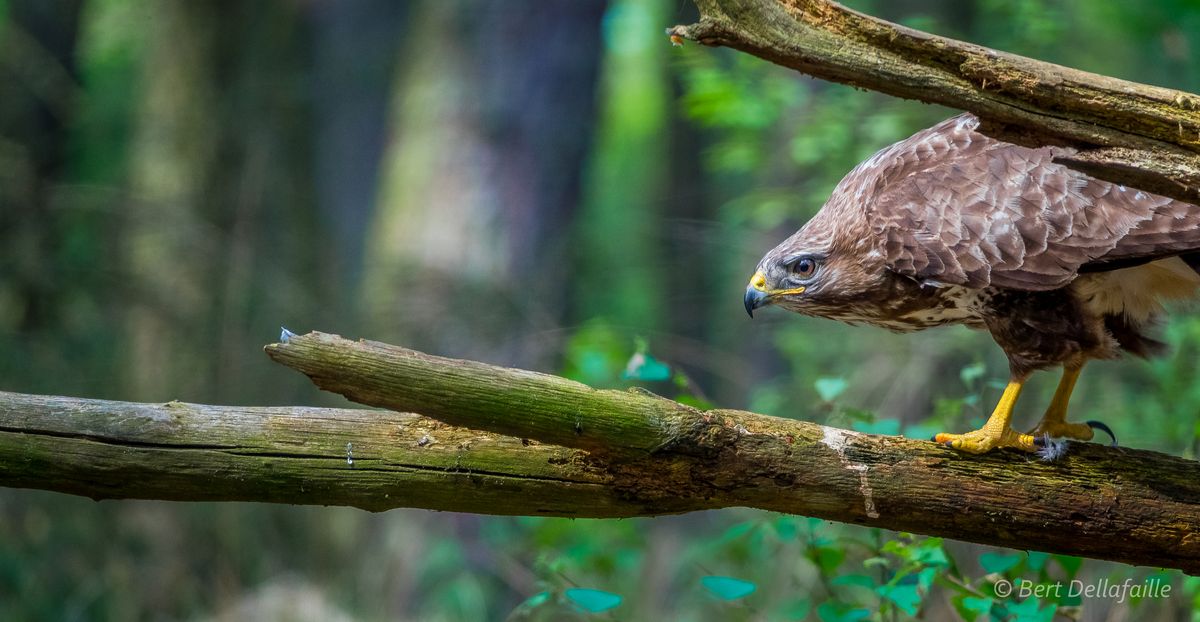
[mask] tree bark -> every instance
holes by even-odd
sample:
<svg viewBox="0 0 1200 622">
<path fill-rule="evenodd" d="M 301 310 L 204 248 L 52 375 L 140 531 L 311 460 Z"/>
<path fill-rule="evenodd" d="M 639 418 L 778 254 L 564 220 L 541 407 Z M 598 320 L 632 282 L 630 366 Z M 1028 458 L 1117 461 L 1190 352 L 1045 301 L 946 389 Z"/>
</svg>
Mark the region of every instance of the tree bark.
<svg viewBox="0 0 1200 622">
<path fill-rule="evenodd" d="M 602 0 L 538 3 L 503 0 L 428 0 L 411 4 L 409 32 L 402 47 L 390 107 L 379 193 L 366 237 L 357 310 L 373 334 L 417 346 L 437 344 L 466 357 L 501 352 L 510 364 L 529 365 L 550 360 L 562 348 L 555 338 L 529 339 L 529 326 L 550 330 L 562 323 L 566 308 L 571 247 L 565 234 L 583 197 L 581 185 L 592 139 L 590 125 L 579 120 L 594 118 L 602 43 L 598 27 L 606 6 Z M 454 313 L 482 299 L 490 300 L 487 315 Z M 539 33 L 537 45 L 529 45 L 527 33 Z"/>
<path fill-rule="evenodd" d="M 231 407 L 181 403 L 148 404 L 0 392 L 0 486 L 50 490 L 100 499 L 156 499 L 182 501 L 244 501 L 351 506 L 373 511 L 410 507 L 479 513 L 572 516 L 634 516 L 644 510 L 609 487 L 603 472 L 581 466 L 582 452 L 451 426 L 420 415 L 371 410 L 297 407 Z"/>
<path fill-rule="evenodd" d="M 715 46 L 728 46 L 822 79 L 970 111 L 981 118 L 984 132 L 1001 139 L 1034 146 L 1052 144 L 1078 148 L 1078 155 L 1061 161 L 1093 176 L 1194 203 L 1200 202 L 1200 96 L 1081 71 L 927 33 L 876 19 L 827 0 L 694 0 L 701 13 L 700 23 L 668 29 L 668 34 Z"/>
<path fill-rule="evenodd" d="M 0 485 L 44 489 L 91 497 L 345 505 L 376 511 L 402 507 L 495 514 L 594 517 L 650 516 L 738 505 L 1023 549 L 1031 549 L 1200 572 L 1200 463 L 1152 452 L 1075 442 L 1064 459 L 1048 463 L 1004 450 L 981 456 L 961 454 L 927 441 L 866 434 L 735 410 L 702 411 L 641 391 L 597 390 L 557 376 L 433 356 L 394 346 L 314 333 L 266 347 L 272 359 L 306 373 L 317 385 L 363 403 L 430 414 L 291 407 L 225 407 L 178 403 L 146 404 L 0 393 Z"/>
</svg>

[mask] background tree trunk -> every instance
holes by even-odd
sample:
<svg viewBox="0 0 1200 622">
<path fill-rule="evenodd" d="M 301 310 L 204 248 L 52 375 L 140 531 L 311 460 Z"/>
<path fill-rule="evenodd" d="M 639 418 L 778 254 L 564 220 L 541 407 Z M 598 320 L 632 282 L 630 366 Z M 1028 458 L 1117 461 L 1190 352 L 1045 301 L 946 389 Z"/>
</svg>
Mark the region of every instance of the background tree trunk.
<svg viewBox="0 0 1200 622">
<path fill-rule="evenodd" d="M 76 119 L 78 98 L 76 54 L 81 2 L 73 0 L 51 3 L 34 0 L 18 0 L 7 3 L 8 20 L 0 25 L 0 131 L 0 247 L 9 250 L 0 260 L 0 307 L 11 306 L 0 313 L 0 334 L 7 328 L 28 336 L 22 340 L 0 339 L 0 344 L 18 354 L 13 359 L 48 361 L 56 358 L 52 350 L 43 346 L 64 312 L 64 261 L 60 250 L 69 232 L 59 204 L 59 184 L 65 168 L 69 128 Z M 13 363 L 0 359 L 0 373 Z"/>
<path fill-rule="evenodd" d="M 135 302 L 127 315 L 129 395 L 145 398 L 159 397 L 163 387 L 175 387 L 174 395 L 211 395 L 223 401 L 248 401 L 262 386 L 248 377 L 240 354 L 253 331 L 288 320 L 290 306 L 310 306 L 309 297 L 327 289 L 329 273 L 322 268 L 331 245 L 310 245 L 319 224 L 314 203 L 307 114 L 300 105 L 296 74 L 297 50 L 306 46 L 303 17 L 295 5 L 214 2 L 151 4 L 143 18 L 153 24 L 141 81 L 146 85 L 137 112 L 140 121 L 132 146 L 129 199 L 122 230 L 128 291 Z M 295 235 L 279 236 L 270 233 L 284 224 Z"/>
<path fill-rule="evenodd" d="M 501 353 L 508 362 L 545 363 L 561 349 L 559 339 L 539 339 L 537 333 L 558 327 L 565 311 L 567 226 L 581 199 L 580 172 L 592 138 L 590 127 L 579 120 L 592 118 L 601 45 L 597 24 L 605 6 L 600 0 L 519 5 L 501 0 L 481 2 L 422 2 L 412 8 L 412 37 L 404 48 L 392 101 L 385 175 L 367 242 L 361 294 L 368 322 L 376 334 L 398 336 L 419 343 L 444 343 L 449 350 L 463 354 Z M 488 313 L 457 314 L 451 310 L 487 306 Z"/>
</svg>

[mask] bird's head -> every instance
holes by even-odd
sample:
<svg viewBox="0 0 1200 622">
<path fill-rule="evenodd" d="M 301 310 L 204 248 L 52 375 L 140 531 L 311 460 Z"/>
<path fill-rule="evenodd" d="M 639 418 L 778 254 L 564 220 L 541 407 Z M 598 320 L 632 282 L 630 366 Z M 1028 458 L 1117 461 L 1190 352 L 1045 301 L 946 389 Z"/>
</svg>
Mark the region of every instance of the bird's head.
<svg viewBox="0 0 1200 622">
<path fill-rule="evenodd" d="M 769 252 L 759 263 L 746 289 L 744 300 L 746 312 L 752 316 L 755 309 L 772 304 L 803 313 L 814 299 L 819 299 L 829 280 L 828 262 L 830 258 L 827 252 L 815 249 L 793 248 L 785 243 Z"/>
<path fill-rule="evenodd" d="M 747 312 L 753 317 L 754 310 L 767 305 L 775 305 L 800 314 L 850 320 L 863 297 L 878 289 L 883 272 L 882 267 L 871 265 L 878 253 L 873 253 L 871 240 L 842 235 L 845 230 L 819 215 L 760 259 L 745 291 L 744 303 Z"/>
</svg>

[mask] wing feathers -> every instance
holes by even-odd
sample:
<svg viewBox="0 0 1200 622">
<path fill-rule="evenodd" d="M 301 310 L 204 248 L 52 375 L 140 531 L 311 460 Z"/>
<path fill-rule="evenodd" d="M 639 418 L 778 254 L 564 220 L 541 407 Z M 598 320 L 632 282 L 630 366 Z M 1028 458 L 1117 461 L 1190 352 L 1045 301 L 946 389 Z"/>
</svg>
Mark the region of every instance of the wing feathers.
<svg viewBox="0 0 1200 622">
<path fill-rule="evenodd" d="M 975 287 L 991 285 L 1030 290 L 1045 290 L 1066 286 L 1079 272 L 1106 262 L 1174 255 L 1200 248 L 1200 207 L 1094 179 L 1052 161 L 1059 149 L 1032 149 L 993 140 L 974 131 L 979 121 L 964 114 L 922 132 L 885 150 L 850 175 L 864 175 L 864 179 L 843 181 L 839 192 L 867 189 L 863 205 L 891 270 L 921 280 Z"/>
</svg>

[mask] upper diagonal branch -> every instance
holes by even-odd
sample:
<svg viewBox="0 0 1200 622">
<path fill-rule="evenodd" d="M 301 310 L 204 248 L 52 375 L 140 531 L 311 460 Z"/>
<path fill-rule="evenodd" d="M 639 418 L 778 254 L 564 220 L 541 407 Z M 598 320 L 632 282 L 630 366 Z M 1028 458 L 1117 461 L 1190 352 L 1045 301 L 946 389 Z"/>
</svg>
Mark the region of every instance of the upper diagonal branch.
<svg viewBox="0 0 1200 622">
<path fill-rule="evenodd" d="M 1015 143 L 1072 145 L 1085 152 L 1104 147 L 1104 154 L 1064 162 L 1095 176 L 1191 202 L 1200 201 L 1200 96 L 1098 75 L 918 31 L 864 15 L 827 0 L 695 0 L 702 14 L 699 24 L 674 27 L 668 32 L 706 44 L 732 47 L 813 76 L 907 98 L 945 105 L 973 112 L 983 120 L 982 131 Z"/>
<path fill-rule="evenodd" d="M 419 412 L 458 425 L 602 453 L 644 456 L 674 439 L 682 421 L 694 419 L 695 409 L 650 394 L 598 390 L 561 377 L 467 361 L 442 358 L 391 345 L 367 341 L 352 342 L 335 335 L 312 333 L 265 348 L 271 358 L 308 375 L 321 389 L 339 393 L 356 402 L 395 410 Z"/>
<path fill-rule="evenodd" d="M 861 434 L 804 422 L 729 410 L 701 411 L 645 393 L 596 390 L 558 377 L 423 354 L 400 347 L 313 333 L 266 347 L 271 358 L 308 374 L 318 386 L 368 404 L 416 411 L 466 427 L 589 450 L 575 459 L 608 478 L 609 490 L 647 515 L 707 507 L 747 506 L 979 542 L 1200 571 L 1200 463 L 1150 452 L 1112 449 L 1093 444 L 1073 444 L 1067 459 L 1050 464 L 1002 451 L 982 456 L 964 455 L 926 441 Z"/>
</svg>

